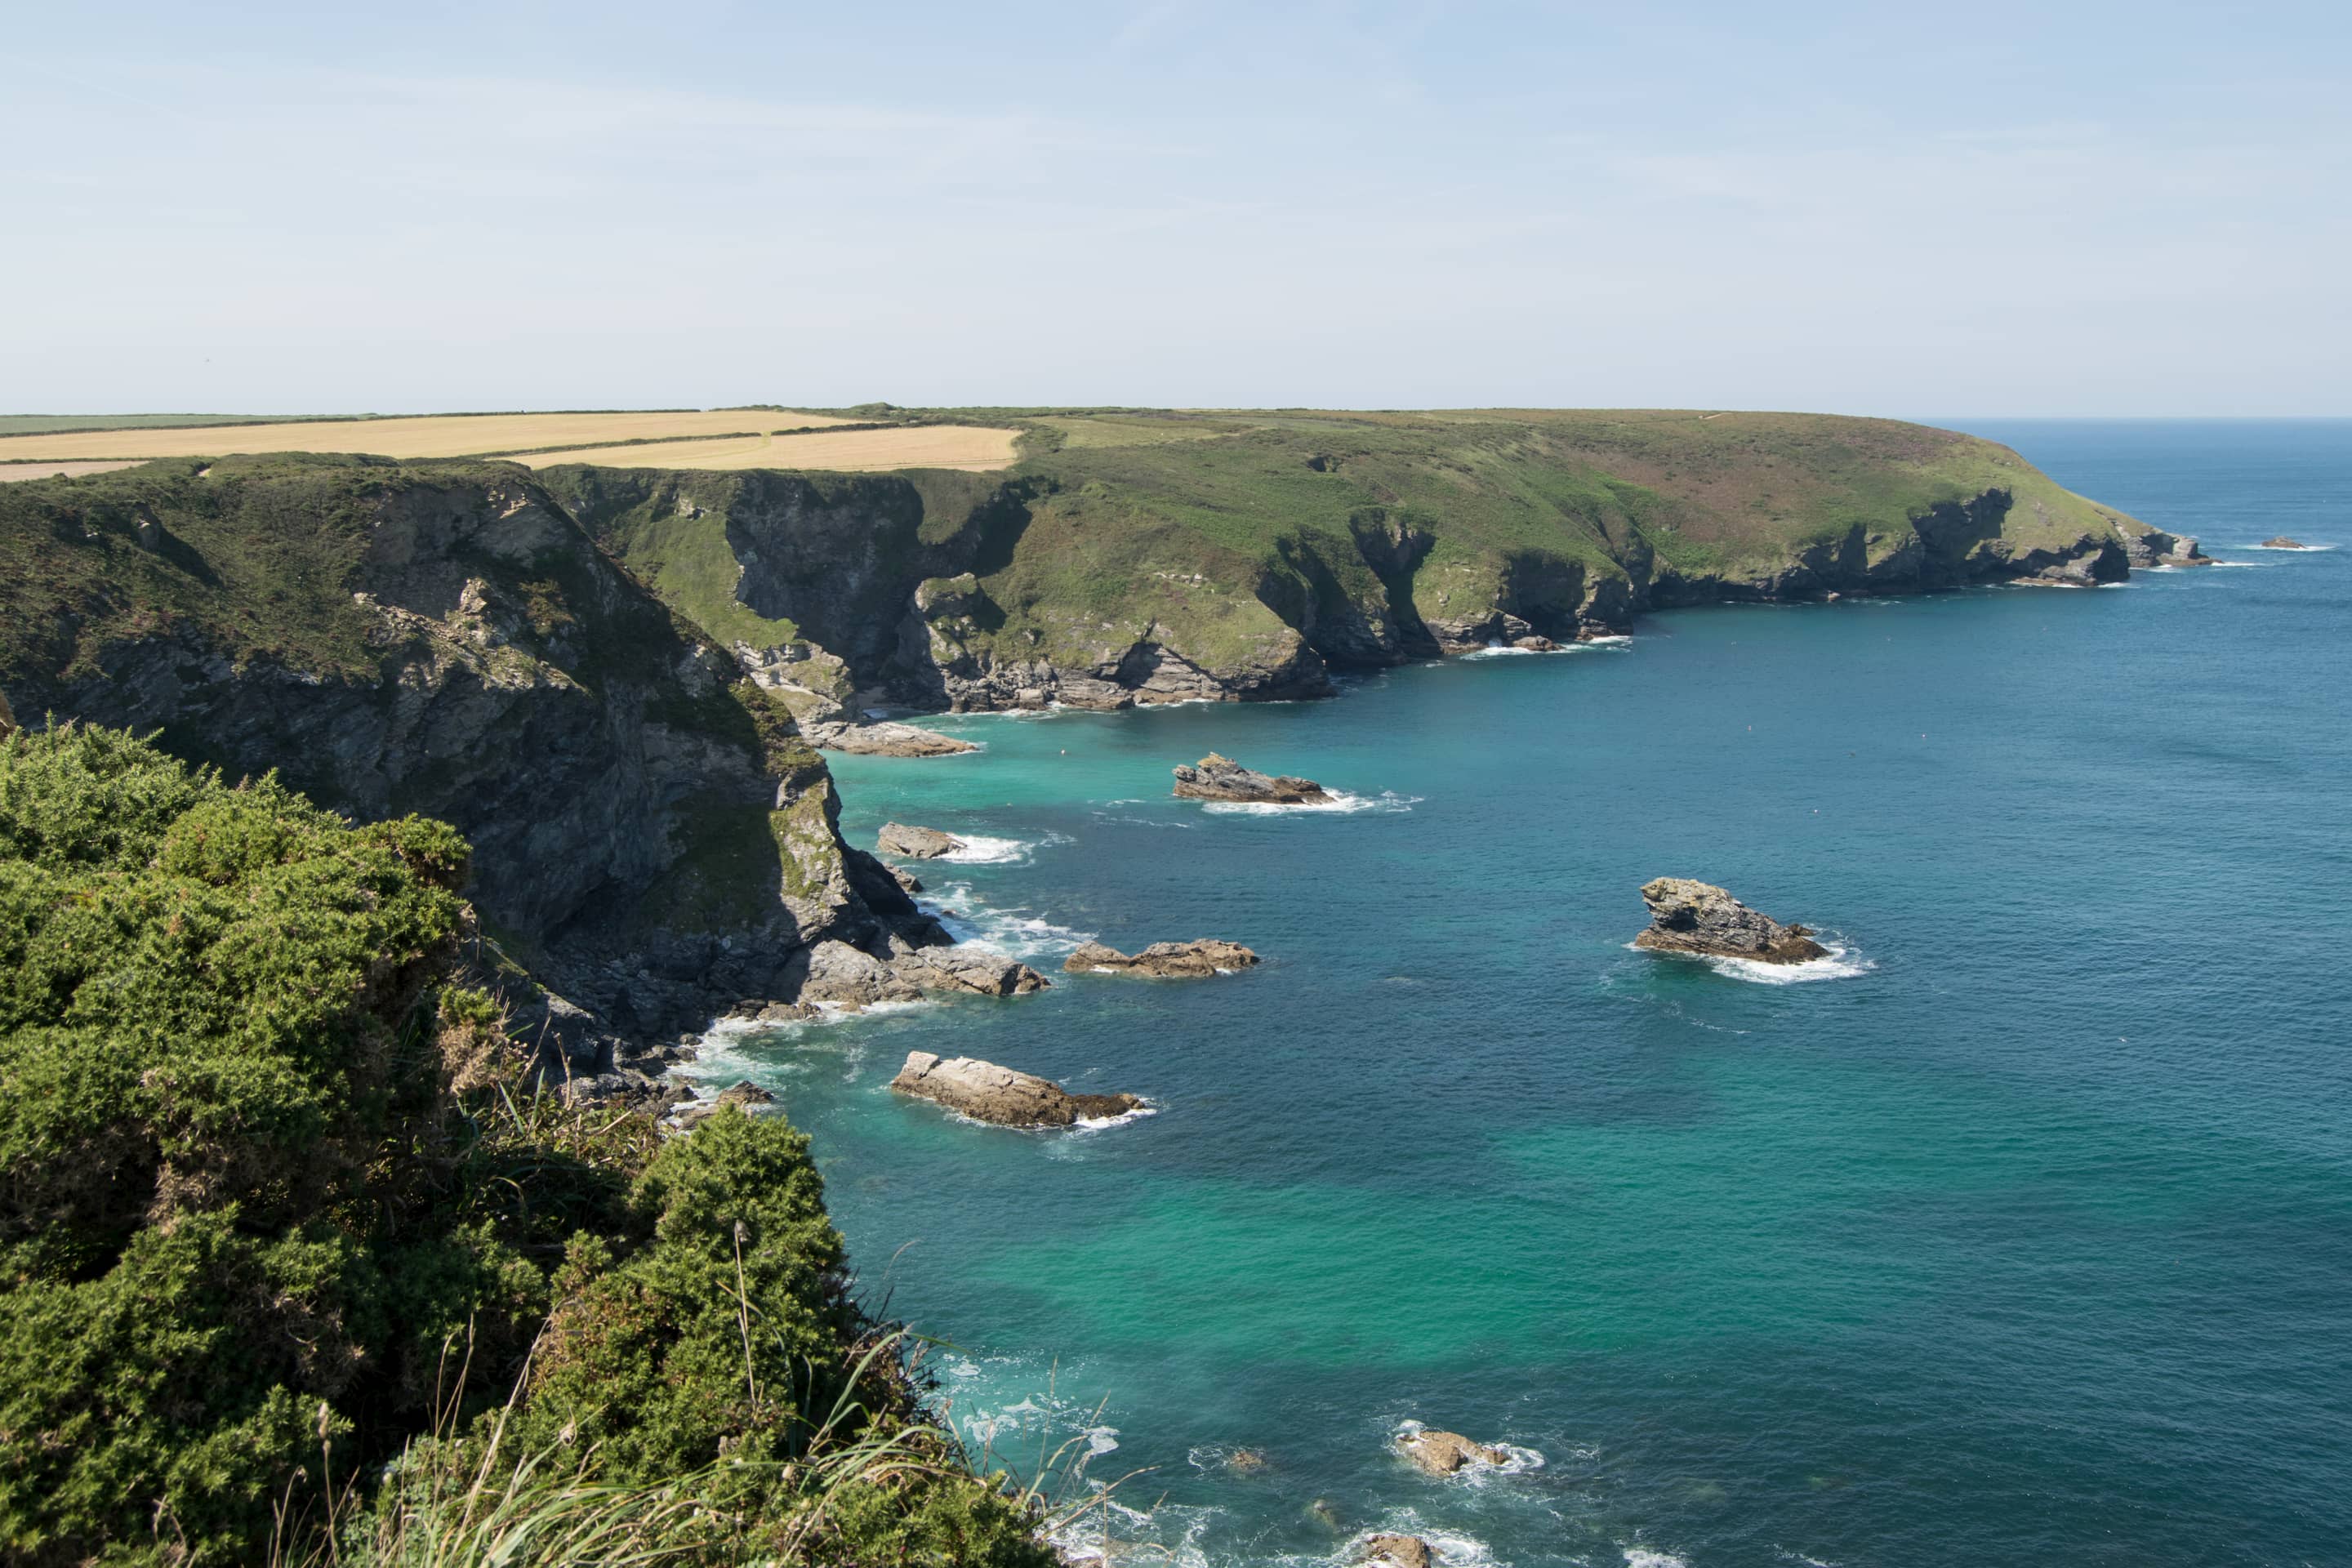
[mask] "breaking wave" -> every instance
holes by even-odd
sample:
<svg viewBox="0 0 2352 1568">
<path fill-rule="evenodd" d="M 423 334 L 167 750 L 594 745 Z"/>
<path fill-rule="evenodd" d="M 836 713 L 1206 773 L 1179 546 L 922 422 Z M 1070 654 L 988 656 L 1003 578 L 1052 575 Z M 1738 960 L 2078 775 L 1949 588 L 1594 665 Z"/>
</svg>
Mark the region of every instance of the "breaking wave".
<svg viewBox="0 0 2352 1568">
<path fill-rule="evenodd" d="M 1321 814 L 1348 815 L 1366 813 L 1406 813 L 1424 797 L 1384 792 L 1376 796 L 1365 796 L 1344 791 L 1328 790 L 1324 800 L 1292 804 L 1260 802 L 1204 802 L 1202 809 L 1211 814 L 1271 816 L 1292 814 Z"/>
</svg>

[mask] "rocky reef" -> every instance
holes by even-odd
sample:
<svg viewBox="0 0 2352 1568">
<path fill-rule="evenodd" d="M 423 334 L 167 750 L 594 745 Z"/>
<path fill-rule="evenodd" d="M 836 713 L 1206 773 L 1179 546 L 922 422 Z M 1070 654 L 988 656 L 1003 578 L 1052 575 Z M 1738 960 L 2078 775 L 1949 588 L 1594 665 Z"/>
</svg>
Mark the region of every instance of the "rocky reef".
<svg viewBox="0 0 2352 1568">
<path fill-rule="evenodd" d="M 1635 938 L 1635 946 L 1654 951 L 1740 958 L 1772 963 L 1796 963 L 1826 956 L 1828 950 L 1814 941 L 1809 929 L 1801 925 L 1784 925 L 1737 900 L 1725 889 L 1688 879 L 1660 878 L 1643 886 L 1641 892 L 1653 923 Z"/>
<path fill-rule="evenodd" d="M 1067 1128 L 1081 1120 L 1118 1116 L 1141 1108 L 1144 1102 L 1132 1094 L 1074 1095 L 1049 1080 L 974 1058 L 943 1058 L 930 1052 L 912 1051 L 890 1085 L 894 1090 L 930 1100 L 973 1120 L 1019 1128 Z"/>
<path fill-rule="evenodd" d="M 1512 1457 L 1501 1447 L 1477 1443 L 1454 1432 L 1415 1427 L 1402 1434 L 1394 1440 L 1398 1453 L 1427 1475 L 1449 1476 L 1472 1464 L 1501 1465 Z"/>
<path fill-rule="evenodd" d="M 1171 978 L 1204 977 L 1253 966 L 1260 963 L 1257 953 L 1244 945 L 1215 939 L 1201 939 L 1185 942 L 1167 942 L 1151 943 L 1132 956 L 1094 940 L 1085 942 L 1067 957 L 1063 969 L 1071 973 L 1126 973 Z"/>
<path fill-rule="evenodd" d="M 2260 548 L 2273 550 L 2298 551 L 2309 550 L 2313 547 L 2281 534 L 2261 543 Z"/>
<path fill-rule="evenodd" d="M 1362 1562 L 1388 1568 L 1432 1568 L 1433 1552 L 1428 1542 L 1418 1536 L 1391 1532 L 1371 1534 L 1362 1542 Z"/>
<path fill-rule="evenodd" d="M 1287 775 L 1268 775 L 1247 768 L 1231 759 L 1213 752 L 1194 764 L 1175 766 L 1172 794 L 1179 797 L 1217 802 L 1293 805 L 1319 803 L 1328 798 L 1327 790 L 1313 781 Z"/>
</svg>

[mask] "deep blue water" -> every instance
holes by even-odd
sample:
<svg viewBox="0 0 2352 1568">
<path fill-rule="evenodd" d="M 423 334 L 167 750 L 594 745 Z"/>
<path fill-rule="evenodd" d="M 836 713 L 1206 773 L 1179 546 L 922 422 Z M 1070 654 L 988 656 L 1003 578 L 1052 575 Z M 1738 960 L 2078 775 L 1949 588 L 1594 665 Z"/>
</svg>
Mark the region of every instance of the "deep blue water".
<svg viewBox="0 0 2352 1568">
<path fill-rule="evenodd" d="M 1051 964 L 1083 933 L 1121 945 L 1213 933 L 1267 955 L 1257 972 L 1190 984 L 1076 976 L 1024 1001 L 936 1007 L 737 1042 L 705 1070 L 762 1078 L 811 1133 L 867 1290 L 952 1347 L 935 1355 L 958 1426 L 1019 1465 L 1076 1433 L 1095 1481 L 1145 1468 L 1082 1532 L 1154 1540 L 1192 1563 L 1341 1563 L 1365 1529 L 1413 1529 L 1460 1564 L 2279 1564 L 2352 1563 L 2352 547 L 2297 555 L 2247 548 L 2274 533 L 2352 546 L 2352 424 L 1974 423 L 2074 488 L 2202 539 L 2225 565 L 2089 592 L 2003 589 L 1816 606 L 1693 609 L 1645 619 L 1630 645 L 1415 667 L 1354 682 L 1328 702 L 940 721 L 989 749 L 950 761 L 837 758 L 853 841 L 893 817 L 1005 841 L 1001 862 L 924 868 L 971 929 Z M 1824 979 L 1779 984 L 1629 950 L 1648 877 L 1692 874 L 1833 935 L 1843 958 Z M 980 1056 L 1088 1088 L 1147 1094 L 1159 1114 L 1097 1131 L 1034 1136 L 958 1122 L 883 1088 L 908 1048 Z M 1213 749 L 1352 792 L 1361 810 L 1233 815 L 1168 798 L 1168 768 Z M 1541 1467 L 1438 1482 L 1386 1452 L 1408 1418 L 1538 1451 Z"/>
</svg>

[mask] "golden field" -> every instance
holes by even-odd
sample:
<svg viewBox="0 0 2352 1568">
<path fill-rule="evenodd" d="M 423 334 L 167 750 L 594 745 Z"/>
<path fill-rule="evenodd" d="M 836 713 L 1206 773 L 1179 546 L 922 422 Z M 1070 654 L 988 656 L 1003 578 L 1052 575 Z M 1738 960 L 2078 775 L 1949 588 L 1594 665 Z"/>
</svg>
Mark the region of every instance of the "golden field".
<svg viewBox="0 0 2352 1568">
<path fill-rule="evenodd" d="M 47 479 L 62 476 L 74 477 L 131 467 L 146 459 L 117 459 L 109 461 L 64 461 L 0 465 L 0 483 Z"/>
<path fill-rule="evenodd" d="M 450 458 L 558 447 L 585 447 L 638 440 L 737 435 L 850 423 L 837 416 L 761 409 L 722 409 L 701 411 L 441 416 L 171 428 L 133 428 L 0 437 L 0 466 L 27 459 L 99 461 L 290 451 L 361 452 L 399 458 Z"/>
<path fill-rule="evenodd" d="M 518 459 L 538 468 L 566 464 L 701 470 L 761 468 L 849 470 L 880 470 L 918 468 L 987 470 L 1005 468 L 1016 460 L 1015 430 L 948 424 L 700 441 L 671 442 L 652 446 L 593 447 L 538 453 Z"/>
</svg>

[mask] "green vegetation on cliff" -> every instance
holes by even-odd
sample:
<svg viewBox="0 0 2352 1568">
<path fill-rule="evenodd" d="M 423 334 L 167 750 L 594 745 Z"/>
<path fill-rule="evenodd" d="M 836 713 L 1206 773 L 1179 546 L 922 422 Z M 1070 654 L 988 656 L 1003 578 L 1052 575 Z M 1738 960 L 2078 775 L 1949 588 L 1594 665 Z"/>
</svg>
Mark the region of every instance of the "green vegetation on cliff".
<svg viewBox="0 0 2352 1568">
<path fill-rule="evenodd" d="M 583 1529 L 607 1529 L 683 1560 L 1047 1563 L 1025 1512 L 962 1468 L 950 1443 L 922 1422 L 887 1340 L 850 1299 L 806 1142 L 782 1120 L 724 1110 L 688 1136 L 662 1136 L 648 1112 L 568 1107 L 529 1089 L 489 994 L 463 984 L 477 941 L 461 898 L 468 849 L 449 827 L 415 817 L 353 828 L 268 779 L 233 789 L 116 731 L 66 727 L 0 739 L 0 1555 L 13 1562 L 201 1563 L 324 1560 L 331 1528 L 346 1562 L 410 1562 L 427 1535 L 463 1534 L 506 1516 L 515 1552 L 463 1561 L 576 1562 Z M 513 1489 L 545 1515 L 536 1542 L 515 1515 Z"/>
</svg>

